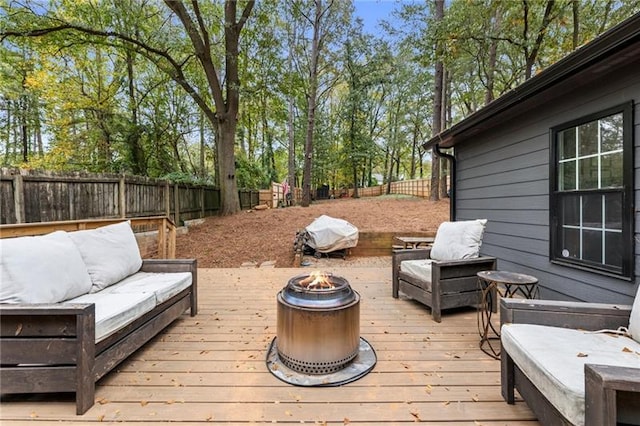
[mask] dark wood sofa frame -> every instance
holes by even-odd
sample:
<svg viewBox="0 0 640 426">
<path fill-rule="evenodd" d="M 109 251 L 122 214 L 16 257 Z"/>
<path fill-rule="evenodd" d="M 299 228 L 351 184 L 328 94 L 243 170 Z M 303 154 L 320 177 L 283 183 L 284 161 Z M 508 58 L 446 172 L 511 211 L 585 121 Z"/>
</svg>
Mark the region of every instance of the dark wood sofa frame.
<svg viewBox="0 0 640 426">
<path fill-rule="evenodd" d="M 190 316 L 197 315 L 197 264 L 195 259 L 155 259 L 143 261 L 142 272 L 191 272 L 193 280 L 191 286 L 155 308 L 100 342 L 95 343 L 95 304 L 0 304 L 0 390 L 2 394 L 46 393 L 55 392 L 76 392 L 76 414 L 83 414 L 94 405 L 96 382 L 190 308 Z"/>
<path fill-rule="evenodd" d="M 480 303 L 481 293 L 478 286 L 477 272 L 485 270 L 496 270 L 497 261 L 496 257 L 480 257 L 460 260 L 442 261 L 434 261 L 432 265 L 432 274 L 431 291 L 426 290 L 429 284 L 416 277 L 400 270 L 400 262 L 408 260 L 429 259 L 431 248 L 424 249 L 406 249 L 394 250 L 392 256 L 392 296 L 398 299 L 400 290 L 406 295 L 431 308 L 432 318 L 437 322 L 441 322 L 442 310 L 466 306 L 474 306 Z M 493 304 L 493 311 L 497 312 L 497 304 Z M 495 293 L 492 300 L 497 300 Z"/>
<path fill-rule="evenodd" d="M 501 324 L 510 323 L 525 323 L 586 330 L 616 329 L 621 326 L 628 326 L 632 306 L 597 304 L 593 303 L 506 299 L 500 300 Z M 640 369 L 623 367 L 589 364 L 585 364 L 585 426 L 613 426 L 617 424 L 618 404 L 623 401 L 640 411 Z M 501 386 L 502 396 L 508 404 L 514 404 L 516 388 L 543 425 L 565 425 L 570 424 L 543 394 L 535 386 L 517 366 L 507 352 L 503 350 L 501 356 Z"/>
</svg>

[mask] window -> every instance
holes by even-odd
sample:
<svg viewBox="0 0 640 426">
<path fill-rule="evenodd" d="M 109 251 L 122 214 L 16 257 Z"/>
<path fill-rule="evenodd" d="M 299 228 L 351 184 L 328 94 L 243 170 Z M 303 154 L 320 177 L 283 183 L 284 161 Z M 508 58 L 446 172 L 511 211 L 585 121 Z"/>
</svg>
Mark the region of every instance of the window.
<svg viewBox="0 0 640 426">
<path fill-rule="evenodd" d="M 633 104 L 628 103 L 551 129 L 550 218 L 551 240 L 550 257 L 553 262 L 592 270 L 631 279 L 633 271 L 633 166 L 632 162 L 633 142 Z"/>
</svg>

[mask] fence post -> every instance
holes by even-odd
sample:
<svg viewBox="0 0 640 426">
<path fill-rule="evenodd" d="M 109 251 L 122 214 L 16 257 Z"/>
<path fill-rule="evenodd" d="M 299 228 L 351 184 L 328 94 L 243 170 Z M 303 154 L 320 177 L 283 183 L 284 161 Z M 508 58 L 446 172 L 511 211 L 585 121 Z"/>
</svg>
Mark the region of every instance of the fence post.
<svg viewBox="0 0 640 426">
<path fill-rule="evenodd" d="M 18 174 L 13 176 L 13 186 L 14 208 L 16 219 L 16 223 L 25 223 L 26 221 L 25 213 L 24 196 L 24 190 L 23 179 L 22 175 Z"/>
<path fill-rule="evenodd" d="M 205 188 L 206 187 L 202 186 L 200 188 L 200 218 L 204 218 L 205 216 Z"/>
<path fill-rule="evenodd" d="M 120 176 L 119 185 L 119 203 L 120 217 L 122 218 L 126 218 L 126 184 L 125 177 L 124 173 Z"/>
<path fill-rule="evenodd" d="M 174 184 L 174 210 L 175 208 L 174 215 L 174 222 L 176 226 L 180 226 L 179 217 L 179 186 L 176 182 L 176 184 Z"/>
<path fill-rule="evenodd" d="M 171 216 L 171 212 L 170 191 L 170 186 L 168 181 L 165 181 L 164 195 L 165 207 L 165 215 L 167 218 Z"/>
</svg>

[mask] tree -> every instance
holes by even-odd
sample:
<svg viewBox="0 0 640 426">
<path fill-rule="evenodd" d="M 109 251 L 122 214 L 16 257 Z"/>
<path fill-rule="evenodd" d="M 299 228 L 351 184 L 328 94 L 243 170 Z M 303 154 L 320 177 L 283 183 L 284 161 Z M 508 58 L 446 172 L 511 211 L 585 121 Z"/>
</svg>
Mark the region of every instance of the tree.
<svg viewBox="0 0 640 426">
<path fill-rule="evenodd" d="M 206 21 L 213 13 L 204 14 L 198 0 L 191 1 L 190 7 L 178 0 L 164 0 L 165 4 L 177 17 L 190 41 L 190 51 L 171 50 L 170 46 L 154 45 L 153 40 L 144 38 L 95 23 L 66 21 L 63 14 L 57 14 L 52 10 L 42 17 L 35 9 L 26 8 L 20 11 L 30 14 L 29 19 L 22 19 L 12 28 L 0 30 L 0 40 L 10 37 L 40 37 L 62 32 L 66 34 L 73 33 L 88 37 L 82 43 L 109 44 L 121 49 L 133 51 L 142 55 L 153 63 L 188 93 L 204 114 L 218 134 L 218 172 L 221 190 L 221 215 L 232 214 L 240 209 L 235 167 L 235 137 L 239 107 L 239 80 L 238 63 L 240 34 L 255 4 L 255 0 L 247 0 L 239 17 L 237 12 L 238 0 L 226 0 L 224 4 L 223 22 L 224 44 L 224 67 L 214 59 L 214 43 L 209 28 L 217 28 Z M 198 86 L 194 77 L 188 75 L 192 55 L 196 58 L 199 70 L 204 76 L 207 92 L 203 92 Z M 114 13 L 132 13 L 131 9 L 117 10 L 118 6 L 124 8 L 128 5 L 116 1 Z M 224 81 L 221 80 L 220 67 L 224 72 Z M 208 102 L 208 98 L 213 99 L 213 106 Z M 145 19 L 141 13 L 138 19 Z M 171 25 L 171 20 L 165 25 Z"/>
<path fill-rule="evenodd" d="M 432 127 L 432 136 L 438 135 L 442 130 L 442 115 L 443 107 L 442 103 L 443 97 L 444 75 L 444 66 L 442 58 L 442 43 L 436 42 L 435 50 L 436 52 L 436 58 L 434 76 L 433 110 Z M 430 198 L 433 202 L 439 200 L 439 180 L 440 176 L 439 157 L 437 153 L 437 148 L 434 144 L 432 148 L 432 163 L 430 193 Z M 436 24 L 440 23 L 444 18 L 444 0 L 435 0 L 434 20 Z"/>
</svg>

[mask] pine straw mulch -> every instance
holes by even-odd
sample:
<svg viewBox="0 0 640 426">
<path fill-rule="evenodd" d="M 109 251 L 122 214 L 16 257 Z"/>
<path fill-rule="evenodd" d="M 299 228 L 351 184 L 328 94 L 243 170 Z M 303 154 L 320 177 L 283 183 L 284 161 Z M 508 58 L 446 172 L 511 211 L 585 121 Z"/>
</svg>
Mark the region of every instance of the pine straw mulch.
<svg viewBox="0 0 640 426">
<path fill-rule="evenodd" d="M 313 202 L 311 206 L 305 208 L 298 206 L 274 209 L 243 211 L 235 215 L 224 217 L 209 217 L 201 224 L 189 226 L 188 232 L 177 236 L 177 258 L 197 258 L 199 268 L 236 268 L 247 262 L 254 262 L 258 264 L 269 261 L 275 261 L 276 267 L 291 267 L 293 262 L 293 244 L 297 230 L 303 229 L 317 217 L 324 214 L 346 220 L 356 226 L 359 231 L 376 232 L 396 232 L 435 231 L 440 223 L 449 219 L 449 199 L 434 202 L 419 198 L 400 196 L 383 196 L 355 199 L 337 199 Z"/>
</svg>

